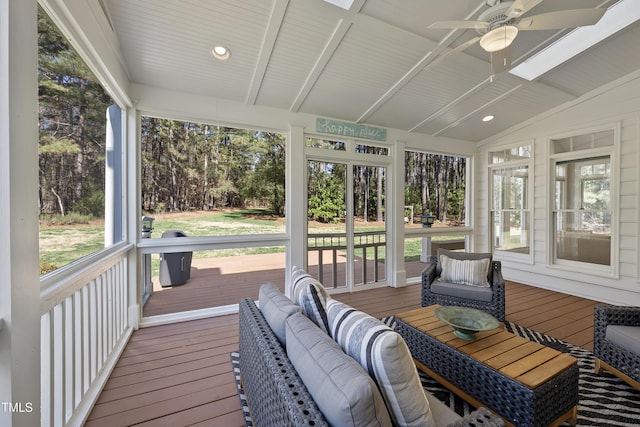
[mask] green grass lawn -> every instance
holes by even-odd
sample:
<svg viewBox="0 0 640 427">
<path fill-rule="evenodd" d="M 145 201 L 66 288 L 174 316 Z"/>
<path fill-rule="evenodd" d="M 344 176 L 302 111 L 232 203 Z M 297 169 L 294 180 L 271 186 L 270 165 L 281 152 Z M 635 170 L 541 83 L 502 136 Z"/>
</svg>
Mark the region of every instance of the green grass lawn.
<svg viewBox="0 0 640 427">
<path fill-rule="evenodd" d="M 152 238 L 160 238 L 166 230 L 179 230 L 192 237 L 198 236 L 262 234 L 285 233 L 285 218 L 274 217 L 268 210 L 254 209 L 239 209 L 211 212 L 189 212 L 177 214 L 160 214 L 155 217 Z M 92 221 L 87 224 L 59 225 L 40 225 L 40 256 L 41 274 L 58 268 L 104 248 L 104 225 L 102 221 Z M 193 254 L 194 258 L 208 258 L 240 255 L 285 252 L 285 246 L 270 247 L 239 248 L 199 251 Z M 422 250 L 422 238 L 405 239 L 405 261 L 418 261 Z M 345 233 L 345 224 L 329 224 L 309 223 L 309 234 L 318 233 Z M 367 223 L 360 222 L 355 226 L 356 232 L 384 230 L 384 225 L 375 222 Z M 433 240 L 463 239 L 463 235 L 434 236 Z M 378 255 L 383 261 L 385 257 L 384 248 L 380 248 Z M 367 259 L 373 259 L 373 250 L 368 250 Z M 361 250 L 356 256 L 362 256 Z"/>
</svg>

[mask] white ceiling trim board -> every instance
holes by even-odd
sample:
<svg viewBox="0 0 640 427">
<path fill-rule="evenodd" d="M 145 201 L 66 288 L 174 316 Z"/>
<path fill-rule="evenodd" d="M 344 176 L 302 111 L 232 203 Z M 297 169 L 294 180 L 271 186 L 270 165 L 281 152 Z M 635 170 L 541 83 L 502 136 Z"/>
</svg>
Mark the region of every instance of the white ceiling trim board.
<svg viewBox="0 0 640 427">
<path fill-rule="evenodd" d="M 438 63 L 450 53 L 456 50 L 456 47 L 441 55 L 439 55 L 465 31 L 463 30 L 451 30 L 444 38 L 438 42 L 438 47 L 434 50 L 429 52 L 400 79 L 393 85 L 373 104 L 357 119 L 358 123 L 364 122 L 368 119 L 403 87 L 414 78 L 422 71 Z M 486 6 L 483 1 L 473 12 L 468 15 L 466 19 L 471 19 L 481 10 Z M 377 22 L 382 22 L 376 19 Z"/>
<path fill-rule="evenodd" d="M 353 22 L 341 19 L 328 41 L 302 86 L 290 108 L 290 112 L 298 112 L 302 104 L 307 97 L 331 58 L 342 41 Z"/>
<path fill-rule="evenodd" d="M 265 36 L 261 47 L 259 57 L 255 67 L 249 90 L 246 99 L 246 103 L 252 105 L 256 102 L 274 47 L 289 4 L 289 0 L 275 0 L 269 21 L 269 24 L 265 32 Z"/>
<path fill-rule="evenodd" d="M 522 83 L 490 101 L 482 106 L 477 108 L 469 113 L 461 117 L 440 130 L 434 133 L 433 136 L 438 136 L 442 133 L 451 128 L 456 126 L 466 120 L 470 117 L 475 115 L 479 112 L 509 96 L 513 93 L 522 88 L 523 87 Z"/>
<path fill-rule="evenodd" d="M 319 56 L 311 71 L 305 81 L 288 111 L 294 112 L 298 112 L 300 108 L 314 86 L 321 74 L 343 39 L 353 22 L 355 17 L 363 6 L 366 0 L 356 0 L 350 10 L 346 17 L 340 20 L 322 52 Z"/>
<path fill-rule="evenodd" d="M 409 128 L 409 132 L 413 132 L 426 124 L 430 121 L 435 119 L 450 110 L 458 104 L 464 100 L 487 86 L 491 83 L 491 77 L 487 77 L 486 79 L 475 86 L 469 90 L 462 94 L 452 101 L 430 115 L 418 124 L 410 129 Z"/>
</svg>

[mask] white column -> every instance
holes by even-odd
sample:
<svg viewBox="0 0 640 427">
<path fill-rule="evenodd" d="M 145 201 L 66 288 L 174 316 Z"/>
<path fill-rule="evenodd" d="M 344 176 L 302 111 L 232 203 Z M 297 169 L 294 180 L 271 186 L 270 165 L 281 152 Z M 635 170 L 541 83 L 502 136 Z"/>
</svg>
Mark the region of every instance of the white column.
<svg viewBox="0 0 640 427">
<path fill-rule="evenodd" d="M 290 284 L 291 270 L 293 266 L 305 267 L 307 262 L 306 241 L 307 232 L 306 223 L 306 165 L 304 153 L 305 142 L 304 137 L 304 128 L 291 125 L 287 141 L 286 154 L 286 174 L 287 178 L 286 189 L 286 204 L 287 230 L 290 240 L 287 250 L 286 263 L 285 294 L 290 297 Z"/>
<path fill-rule="evenodd" d="M 389 241 L 387 245 L 387 274 L 390 286 L 397 287 L 403 287 L 407 285 L 404 257 L 404 165 L 404 156 L 406 143 L 403 141 L 395 141 L 392 151 L 392 162 L 387 191 L 387 218 L 389 230 Z"/>
<path fill-rule="evenodd" d="M 122 189 L 123 176 L 122 147 L 122 110 L 116 105 L 111 105 L 106 112 L 106 127 L 105 146 L 106 150 L 105 165 L 105 247 L 121 241 L 123 236 L 123 227 L 122 208 L 123 204 Z"/>
<path fill-rule="evenodd" d="M 0 333 L 0 426 L 40 426 L 40 386 L 41 382 L 40 343 L 40 305 L 38 207 L 38 140 L 37 117 L 38 98 L 37 65 L 37 0 L 0 0 L 0 233 L 2 240 L 0 247 L 0 317 L 4 318 Z"/>
<path fill-rule="evenodd" d="M 125 240 L 135 244 L 139 241 L 141 234 L 141 178 L 140 163 L 141 153 L 139 123 L 139 117 L 136 108 L 127 108 L 124 133 L 126 135 L 123 147 L 125 170 L 125 181 L 123 187 L 124 195 L 123 199 L 127 201 L 124 210 L 126 214 L 126 233 Z M 130 251 L 128 257 L 128 308 L 128 325 L 136 330 L 142 317 L 141 301 L 143 283 L 142 276 L 142 267 L 138 251 Z"/>
</svg>

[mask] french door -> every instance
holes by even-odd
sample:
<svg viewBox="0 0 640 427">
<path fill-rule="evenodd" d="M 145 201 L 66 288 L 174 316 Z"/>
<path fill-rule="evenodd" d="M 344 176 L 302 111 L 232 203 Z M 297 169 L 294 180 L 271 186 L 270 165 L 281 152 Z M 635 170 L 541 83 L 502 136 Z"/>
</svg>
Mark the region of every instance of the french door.
<svg viewBox="0 0 640 427">
<path fill-rule="evenodd" d="M 357 287 L 372 286 L 386 282 L 386 251 L 387 235 L 385 203 L 387 167 L 383 165 L 367 164 L 360 162 L 340 162 L 333 160 L 307 160 L 307 239 L 308 271 L 325 285 L 326 289 L 338 289 L 351 290 Z"/>
</svg>

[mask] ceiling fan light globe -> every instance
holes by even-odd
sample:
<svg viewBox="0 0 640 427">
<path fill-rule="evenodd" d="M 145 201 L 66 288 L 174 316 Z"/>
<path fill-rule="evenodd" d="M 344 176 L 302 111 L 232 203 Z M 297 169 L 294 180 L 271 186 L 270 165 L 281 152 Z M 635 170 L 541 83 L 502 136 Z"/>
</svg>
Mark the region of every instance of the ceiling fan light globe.
<svg viewBox="0 0 640 427">
<path fill-rule="evenodd" d="M 479 43 L 484 50 L 488 52 L 495 52 L 506 48 L 511 45 L 518 33 L 518 28 L 511 25 L 508 25 L 499 27 L 492 30 L 487 33 L 481 38 Z"/>
</svg>

